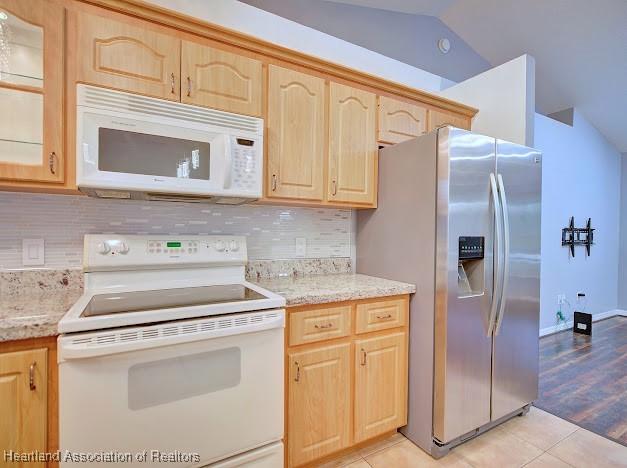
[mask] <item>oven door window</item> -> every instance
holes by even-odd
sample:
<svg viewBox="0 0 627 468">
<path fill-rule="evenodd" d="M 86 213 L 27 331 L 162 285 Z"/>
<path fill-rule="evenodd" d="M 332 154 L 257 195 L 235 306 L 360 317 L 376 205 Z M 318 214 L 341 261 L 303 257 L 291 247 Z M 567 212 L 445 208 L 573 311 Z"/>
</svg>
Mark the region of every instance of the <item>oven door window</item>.
<svg viewBox="0 0 627 468">
<path fill-rule="evenodd" d="M 224 390 L 239 385 L 241 380 L 241 351 L 239 347 L 230 347 L 222 349 L 172 358 L 152 361 L 131 366 L 128 371 L 128 406 L 130 410 L 138 410 Z"/>
<path fill-rule="evenodd" d="M 154 135 L 123 130 L 100 127 L 98 131 L 98 146 L 99 150 L 98 165 L 98 170 L 121 173 L 202 180 L 210 180 L 210 146 L 208 142 Z"/>
</svg>

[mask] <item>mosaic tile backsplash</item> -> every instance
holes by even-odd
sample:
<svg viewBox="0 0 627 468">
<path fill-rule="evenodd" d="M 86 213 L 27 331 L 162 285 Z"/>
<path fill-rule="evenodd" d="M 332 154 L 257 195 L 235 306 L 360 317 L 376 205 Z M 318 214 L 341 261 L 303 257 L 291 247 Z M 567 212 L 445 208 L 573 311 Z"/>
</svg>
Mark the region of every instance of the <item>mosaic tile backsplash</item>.
<svg viewBox="0 0 627 468">
<path fill-rule="evenodd" d="M 0 269 L 22 269 L 22 239 L 45 239 L 45 265 L 30 268 L 80 268 L 82 261 L 83 236 L 87 233 L 148 234 L 230 234 L 247 236 L 249 260 L 264 260 L 310 258 L 345 258 L 351 256 L 351 210 L 263 206 L 231 206 L 160 202 L 104 200 L 79 196 L 0 193 Z M 296 242 L 298 238 L 306 238 L 306 255 L 297 255 Z"/>
</svg>

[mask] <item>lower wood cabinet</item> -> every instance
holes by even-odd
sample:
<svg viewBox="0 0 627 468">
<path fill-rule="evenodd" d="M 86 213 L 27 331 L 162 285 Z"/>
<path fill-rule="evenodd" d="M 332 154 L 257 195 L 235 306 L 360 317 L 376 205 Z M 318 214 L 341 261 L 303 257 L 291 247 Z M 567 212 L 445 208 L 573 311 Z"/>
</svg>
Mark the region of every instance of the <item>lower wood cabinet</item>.
<svg viewBox="0 0 627 468">
<path fill-rule="evenodd" d="M 10 450 L 20 453 L 27 453 L 37 451 L 46 452 L 47 388 L 47 349 L 34 349 L 0 354 L 0 421 L 0 446 L 4 450 Z M 28 466 L 43 467 L 45 463 L 29 463 Z"/>
<path fill-rule="evenodd" d="M 288 415 L 288 425 L 290 429 L 288 454 L 289 466 L 294 466 L 306 463 L 337 451 L 349 445 L 350 437 L 350 412 L 351 402 L 350 379 L 350 344 L 335 344 L 320 347 L 310 350 L 289 354 Z"/>
<path fill-rule="evenodd" d="M 399 296 L 293 308 L 288 310 L 286 373 L 286 427 L 287 467 L 294 467 L 314 464 L 324 458 L 360 443 L 391 432 L 407 423 L 407 380 L 408 364 L 407 353 L 408 295 Z M 358 325 L 368 323 L 371 312 L 390 315 L 393 319 L 384 320 L 372 331 Z M 312 333 L 303 333 L 310 328 Z"/>
<path fill-rule="evenodd" d="M 399 332 L 355 341 L 355 397 L 354 401 L 355 427 L 354 442 L 360 442 L 405 425 L 407 417 L 406 407 L 407 393 L 407 332 Z"/>
</svg>

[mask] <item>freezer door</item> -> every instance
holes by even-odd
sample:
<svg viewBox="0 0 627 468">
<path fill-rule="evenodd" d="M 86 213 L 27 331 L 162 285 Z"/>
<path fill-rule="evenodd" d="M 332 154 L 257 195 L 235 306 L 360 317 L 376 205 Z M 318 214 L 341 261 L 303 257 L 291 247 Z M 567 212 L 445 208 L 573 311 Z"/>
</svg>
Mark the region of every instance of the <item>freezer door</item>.
<svg viewBox="0 0 627 468">
<path fill-rule="evenodd" d="M 490 174 L 496 172 L 495 139 L 446 126 L 438 132 L 436 275 L 436 294 L 434 340 L 434 412 L 433 435 L 440 443 L 446 443 L 475 429 L 490 421 L 491 363 L 492 339 L 488 330 L 488 321 L 493 289 L 493 253 L 494 209 L 490 184 Z"/>
<path fill-rule="evenodd" d="M 501 198 L 508 222 L 504 229 L 509 245 L 509 265 L 503 298 L 499 310 L 493 339 L 492 402 L 491 418 L 495 420 L 513 412 L 537 398 L 538 380 L 540 283 L 541 188 L 541 154 L 535 150 L 503 141 L 497 139 L 497 169 L 500 185 Z"/>
</svg>

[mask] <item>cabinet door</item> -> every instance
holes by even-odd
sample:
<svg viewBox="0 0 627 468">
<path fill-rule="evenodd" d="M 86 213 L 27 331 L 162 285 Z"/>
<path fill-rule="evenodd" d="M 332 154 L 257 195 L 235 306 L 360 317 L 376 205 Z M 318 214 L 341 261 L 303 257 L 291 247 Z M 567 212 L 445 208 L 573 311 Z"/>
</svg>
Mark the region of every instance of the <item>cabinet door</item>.
<svg viewBox="0 0 627 468">
<path fill-rule="evenodd" d="M 180 40 L 172 36 L 160 33 L 137 19 L 131 24 L 99 16 L 76 12 L 70 14 L 70 28 L 75 40 L 77 81 L 170 100 L 178 101 L 180 97 Z"/>
<path fill-rule="evenodd" d="M 262 65 L 260 61 L 193 42 L 182 41 L 182 102 L 192 104 L 214 108 L 230 112 L 256 116 L 262 116 Z"/>
<path fill-rule="evenodd" d="M 406 424 L 407 414 L 407 358 L 406 335 L 405 331 L 373 338 L 355 341 L 355 443 L 369 439 L 383 433 L 393 430 Z"/>
<path fill-rule="evenodd" d="M 393 144 L 405 141 L 419 136 L 425 133 L 426 129 L 426 109 L 417 105 L 397 100 L 384 96 L 379 96 L 379 124 L 378 141 L 384 143 Z"/>
<path fill-rule="evenodd" d="M 0 447 L 18 452 L 30 452 L 34 451 L 45 452 L 46 448 L 47 349 L 38 349 L 11 353 L 0 354 L 0 420 Z M 29 467 L 43 467 L 45 463 L 32 463 Z"/>
<path fill-rule="evenodd" d="M 330 138 L 328 196 L 329 200 L 341 202 L 349 202 L 361 204 L 374 204 L 376 200 L 376 175 L 377 155 L 376 132 L 376 96 L 372 93 L 335 83 L 330 83 L 330 105 L 329 114 Z"/>
<path fill-rule="evenodd" d="M 325 84 L 324 79 L 271 65 L 269 66 L 268 101 L 268 196 L 322 201 L 324 188 L 325 133 L 326 128 L 325 109 Z"/>
<path fill-rule="evenodd" d="M 427 119 L 428 121 L 427 125 L 429 132 L 437 128 L 448 125 L 459 128 L 470 130 L 470 118 L 462 116 L 429 109 Z"/>
<path fill-rule="evenodd" d="M 0 179 L 14 181 L 64 182 L 64 161 L 62 125 L 63 119 L 63 30 L 64 12 L 61 6 L 53 2 L 38 0 L 26 2 L 22 0 L 0 0 L 0 9 L 7 18 L 0 21 L 0 93 Z"/>
<path fill-rule="evenodd" d="M 349 445 L 350 439 L 351 392 L 350 387 L 350 343 L 320 347 L 312 350 L 288 354 L 288 436 L 288 466 L 300 465 L 334 452 Z"/>
</svg>

